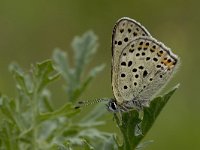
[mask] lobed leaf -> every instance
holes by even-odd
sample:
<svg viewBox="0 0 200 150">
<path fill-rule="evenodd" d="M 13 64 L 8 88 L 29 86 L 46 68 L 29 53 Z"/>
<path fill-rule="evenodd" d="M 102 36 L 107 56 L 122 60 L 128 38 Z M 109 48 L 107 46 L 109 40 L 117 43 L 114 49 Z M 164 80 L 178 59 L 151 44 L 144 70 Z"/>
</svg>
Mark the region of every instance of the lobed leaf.
<svg viewBox="0 0 200 150">
<path fill-rule="evenodd" d="M 81 110 L 74 109 L 74 106 L 71 104 L 68 103 L 64 105 L 64 106 L 57 110 L 52 112 L 42 113 L 38 116 L 38 122 L 42 122 L 46 120 L 49 120 L 57 118 L 62 116 L 69 117 L 73 115 L 73 116 L 79 112 Z"/>
<path fill-rule="evenodd" d="M 137 111 L 132 111 L 127 113 L 123 113 L 122 118 L 122 124 L 120 124 L 120 122 L 119 118 L 115 115 L 115 118 L 117 122 L 118 126 L 121 131 L 121 132 L 123 135 L 123 143 L 121 146 L 118 142 L 119 148 L 119 149 L 124 150 L 131 150 L 137 148 L 137 147 L 141 141 L 150 129 L 158 116 L 170 98 L 178 88 L 179 85 L 177 85 L 171 90 L 167 93 L 160 97 L 158 97 L 151 101 L 150 107 L 148 107 L 144 108 L 144 115 L 142 121 L 139 117 L 139 115 Z"/>
<path fill-rule="evenodd" d="M 97 41 L 97 37 L 92 31 L 88 31 L 81 37 L 75 37 L 72 43 L 72 46 L 75 53 L 75 68 L 76 80 L 80 80 L 80 78 L 84 69 L 86 64 L 91 60 L 91 55 L 93 55 L 95 53 L 98 46 Z"/>
<path fill-rule="evenodd" d="M 47 84 L 53 81 L 59 77 L 59 74 L 50 75 L 54 72 L 55 68 L 54 70 L 52 62 L 51 60 L 47 60 L 41 63 L 37 63 L 35 73 L 37 82 L 36 86 L 37 85 L 38 92 L 42 90 Z"/>
<path fill-rule="evenodd" d="M 91 59 L 92 58 L 91 56 L 95 53 L 98 46 L 97 40 L 97 36 L 91 31 L 88 31 L 80 37 L 80 36 L 75 37 L 72 43 L 72 47 L 74 51 L 74 60 L 73 64 L 75 64 L 75 67 L 70 67 L 67 53 L 65 53 L 58 49 L 55 50 L 53 56 L 54 61 L 57 69 L 61 74 L 65 81 L 67 86 L 65 86 L 68 98 L 68 100 L 72 102 L 76 102 L 76 101 L 84 91 L 93 78 L 97 75 L 96 74 L 103 70 L 104 66 L 105 65 L 96 66 L 98 67 L 93 68 L 87 76 L 85 80 L 81 81 L 81 77 L 83 76 L 85 68 L 88 63 Z"/>
</svg>

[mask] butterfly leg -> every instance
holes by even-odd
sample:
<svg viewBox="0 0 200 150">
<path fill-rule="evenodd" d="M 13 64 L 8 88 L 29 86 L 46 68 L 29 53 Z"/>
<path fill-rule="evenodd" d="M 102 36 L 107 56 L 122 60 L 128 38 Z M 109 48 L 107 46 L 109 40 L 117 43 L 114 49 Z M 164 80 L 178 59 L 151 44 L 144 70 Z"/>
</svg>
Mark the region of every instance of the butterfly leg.
<svg viewBox="0 0 200 150">
<path fill-rule="evenodd" d="M 140 121 L 140 122 L 136 124 L 135 129 L 135 136 L 140 136 L 140 135 L 144 136 L 142 132 L 142 121 Z"/>
</svg>

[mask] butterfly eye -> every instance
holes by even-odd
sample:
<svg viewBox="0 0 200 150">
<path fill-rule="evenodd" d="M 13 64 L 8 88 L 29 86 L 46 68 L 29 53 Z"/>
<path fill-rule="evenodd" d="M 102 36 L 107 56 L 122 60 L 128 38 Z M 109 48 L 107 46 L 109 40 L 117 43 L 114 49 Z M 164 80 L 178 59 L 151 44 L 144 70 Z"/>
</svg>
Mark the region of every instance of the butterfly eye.
<svg viewBox="0 0 200 150">
<path fill-rule="evenodd" d="M 110 111 L 114 112 L 118 112 L 119 111 L 115 100 L 114 101 L 113 99 L 109 101 L 107 105 L 107 109 Z"/>
<path fill-rule="evenodd" d="M 116 106 L 115 102 L 111 102 L 111 105 L 110 105 L 113 110 L 116 110 Z"/>
</svg>

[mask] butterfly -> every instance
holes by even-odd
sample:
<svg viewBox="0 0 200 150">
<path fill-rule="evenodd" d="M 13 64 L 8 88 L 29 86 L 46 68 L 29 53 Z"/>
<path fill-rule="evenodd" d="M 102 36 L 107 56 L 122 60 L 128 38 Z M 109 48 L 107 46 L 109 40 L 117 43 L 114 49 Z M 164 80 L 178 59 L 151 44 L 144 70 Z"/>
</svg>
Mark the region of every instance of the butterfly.
<svg viewBox="0 0 200 150">
<path fill-rule="evenodd" d="M 154 95 L 155 95 L 163 88 L 173 75 L 177 68 L 179 60 L 178 56 L 174 54 L 171 50 L 162 43 L 153 38 L 147 30 L 141 24 L 134 20 L 126 17 L 125 17 L 118 20 L 114 27 L 112 37 L 112 74 L 111 72 L 112 80 L 112 88 L 114 96 L 114 99 L 112 99 L 107 103 L 108 110 L 115 112 L 127 112 L 134 109 L 141 111 L 144 107 L 148 107 Z"/>
<path fill-rule="evenodd" d="M 114 27 L 112 37 L 112 69 L 111 73 L 112 83 L 112 87 L 114 98 L 110 99 L 107 105 L 107 110 L 114 112 L 127 112 L 131 110 L 136 110 L 141 111 L 144 107 L 148 107 L 154 95 L 156 95 L 167 83 L 176 71 L 178 67 L 179 61 L 178 56 L 174 54 L 171 50 L 162 43 L 153 38 L 149 32 L 138 22 L 134 20 L 127 17 L 123 17 L 117 21 Z M 81 105 L 87 105 L 103 101 L 108 101 L 108 99 L 97 99 L 93 101 L 79 101 L 78 105 L 74 108 L 80 108 Z"/>
</svg>

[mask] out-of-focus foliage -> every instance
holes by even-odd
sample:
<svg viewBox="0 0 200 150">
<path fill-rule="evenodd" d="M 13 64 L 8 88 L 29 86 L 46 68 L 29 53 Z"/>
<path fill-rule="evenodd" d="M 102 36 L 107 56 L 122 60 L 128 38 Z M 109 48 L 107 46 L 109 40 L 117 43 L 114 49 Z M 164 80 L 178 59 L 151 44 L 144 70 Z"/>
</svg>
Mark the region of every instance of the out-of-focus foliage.
<svg viewBox="0 0 200 150">
<path fill-rule="evenodd" d="M 85 67 L 90 61 L 91 60 L 91 56 L 95 53 L 98 45 L 97 42 L 97 38 L 94 34 L 92 31 L 85 33 L 82 38 L 80 37 L 75 37 L 74 42 L 73 40 L 72 45 L 74 52 L 74 66 L 72 69 L 69 65 L 69 61 L 67 53 L 62 52 L 58 49 L 55 50 L 53 57 L 56 64 L 56 69 L 60 72 L 66 83 L 66 87 L 65 87 L 69 101 L 75 102 L 77 99 L 85 89 L 90 81 L 95 77 L 97 73 L 101 71 L 104 67 L 104 65 L 101 65 L 94 68 L 87 74 L 86 75 L 86 79 L 82 80 L 81 80 L 84 73 Z"/>
<path fill-rule="evenodd" d="M 67 60 L 66 53 L 56 50 L 54 54 L 54 59 L 57 65 L 54 67 L 51 60 L 47 60 L 41 63 L 37 63 L 36 65 L 32 65 L 30 73 L 27 73 L 20 68 L 17 64 L 11 64 L 10 67 L 11 72 L 16 82 L 17 95 L 14 99 L 2 94 L 0 98 L 0 114 L 1 118 L 0 123 L 0 149 L 3 150 L 39 149 L 43 150 L 58 149 L 66 149 L 66 150 L 78 147 L 85 147 L 85 149 L 97 149 L 98 145 L 107 144 L 107 140 L 112 137 L 110 133 L 99 131 L 96 127 L 105 123 L 104 121 L 97 121 L 107 110 L 103 111 L 94 117 L 89 117 L 103 108 L 99 107 L 96 107 L 84 117 L 78 121 L 74 121 L 80 112 L 80 110 L 74 109 L 74 105 L 70 103 L 76 101 L 71 98 L 78 98 L 90 81 L 95 77 L 98 72 L 102 70 L 103 66 L 96 67 L 88 74 L 86 79 L 82 81 L 80 78 L 88 61 L 84 61 L 89 59 L 94 54 L 97 44 L 96 37 L 93 32 L 87 32 L 81 37 L 76 37 L 73 43 L 75 50 L 75 63 L 79 65 L 79 67 L 71 68 L 67 65 Z M 69 97 L 68 101 L 59 108 L 55 109 L 52 104 L 51 93 L 46 86 L 53 81 L 58 78 L 60 74 L 65 79 L 68 85 L 66 87 Z M 55 71 L 58 69 L 59 73 Z"/>
</svg>

